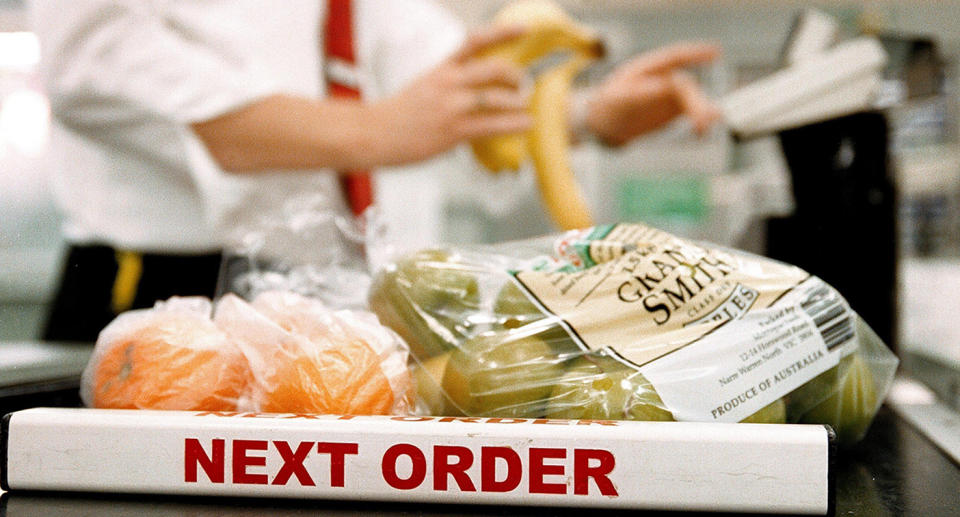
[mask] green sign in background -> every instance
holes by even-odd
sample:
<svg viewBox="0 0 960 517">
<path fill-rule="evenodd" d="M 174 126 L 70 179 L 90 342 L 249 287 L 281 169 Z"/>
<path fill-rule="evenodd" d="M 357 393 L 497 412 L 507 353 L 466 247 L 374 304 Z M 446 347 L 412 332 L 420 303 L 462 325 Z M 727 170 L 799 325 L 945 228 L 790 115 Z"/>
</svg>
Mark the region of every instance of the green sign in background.
<svg viewBox="0 0 960 517">
<path fill-rule="evenodd" d="M 706 219 L 709 214 L 709 184 L 705 178 L 691 175 L 679 175 L 672 178 L 659 177 L 655 178 L 625 177 L 619 180 L 615 185 L 617 218 L 621 221 L 645 221 L 653 223 L 667 223 L 696 224 Z"/>
</svg>

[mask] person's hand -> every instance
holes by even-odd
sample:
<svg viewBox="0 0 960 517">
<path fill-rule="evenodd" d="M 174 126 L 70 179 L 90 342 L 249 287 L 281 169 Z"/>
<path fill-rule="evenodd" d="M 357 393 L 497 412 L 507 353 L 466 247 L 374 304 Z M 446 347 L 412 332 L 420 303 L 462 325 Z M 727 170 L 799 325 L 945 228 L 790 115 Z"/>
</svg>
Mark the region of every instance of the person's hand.
<svg viewBox="0 0 960 517">
<path fill-rule="evenodd" d="M 702 135 L 720 116 L 719 110 L 704 94 L 693 77 L 686 72 L 683 68 L 712 61 L 720 54 L 719 48 L 713 45 L 698 43 L 681 43 L 652 51 L 641 55 L 620 66 L 592 91 L 588 100 L 585 123 L 588 129 L 608 145 L 619 146 L 646 132 L 659 128 L 679 115 L 686 115 L 691 121 L 695 132 Z"/>
<path fill-rule="evenodd" d="M 388 162 L 410 162 L 426 159 L 471 139 L 498 134 L 522 132 L 530 126 L 531 120 L 526 110 L 526 97 L 520 89 L 524 71 L 504 60 L 479 57 L 483 51 L 500 43 L 520 36 L 524 30 L 519 27 L 492 27 L 475 32 L 454 55 L 409 85 L 400 93 L 373 106 L 375 123 L 383 130 L 383 137 L 389 141 L 394 154 Z"/>
</svg>

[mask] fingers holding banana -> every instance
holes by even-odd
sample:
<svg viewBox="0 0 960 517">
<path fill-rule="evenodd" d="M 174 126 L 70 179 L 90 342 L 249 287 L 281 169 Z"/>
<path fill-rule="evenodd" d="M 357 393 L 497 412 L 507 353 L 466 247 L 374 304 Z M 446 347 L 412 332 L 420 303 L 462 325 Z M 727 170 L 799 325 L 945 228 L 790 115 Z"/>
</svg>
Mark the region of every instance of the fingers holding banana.
<svg viewBox="0 0 960 517">
<path fill-rule="evenodd" d="M 532 161 L 546 210 L 559 228 L 568 229 L 589 226 L 593 221 L 569 163 L 570 130 L 568 116 L 571 84 L 580 71 L 603 54 L 603 45 L 596 32 L 575 22 L 561 7 L 551 0 L 516 0 L 505 7 L 493 18 L 495 26 L 513 27 L 519 24 L 527 29 L 521 36 L 495 44 L 477 54 L 492 60 L 506 60 L 519 67 L 527 67 L 547 56 L 561 54 L 566 60 L 540 73 L 536 79 L 529 99 L 524 101 L 532 119 L 530 130 L 472 139 L 471 145 L 476 159 L 489 171 L 517 170 L 528 158 Z"/>
<path fill-rule="evenodd" d="M 455 87 L 461 90 L 460 96 L 463 109 L 470 114 L 483 116 L 503 112 L 522 112 L 526 110 L 528 93 L 524 87 L 525 79 L 521 68 L 503 59 L 488 58 L 486 59 L 476 59 L 463 63 Z"/>
<path fill-rule="evenodd" d="M 466 140 L 526 131 L 531 125 L 531 115 L 524 111 L 519 113 L 515 112 L 501 112 L 497 113 L 483 112 L 463 119 L 458 125 L 458 137 Z"/>
<path fill-rule="evenodd" d="M 528 103 L 526 94 L 517 89 L 497 84 L 483 84 L 468 88 L 462 88 L 457 97 L 459 115 L 454 130 L 458 139 L 469 140 L 501 134 L 524 132 L 530 127 L 532 119 L 527 109 Z"/>
<path fill-rule="evenodd" d="M 388 150 L 389 157 L 381 163 L 408 163 L 430 158 L 468 140 L 506 132 L 525 132 L 532 122 L 526 108 L 526 95 L 520 86 L 524 81 L 523 70 L 506 60 L 481 57 L 491 45 L 501 45 L 523 34 L 524 29 L 508 26 L 483 29 L 472 35 L 459 51 L 395 95 L 374 105 L 370 113 L 371 126 L 377 128 L 376 146 Z"/>
<path fill-rule="evenodd" d="M 570 166 L 569 151 L 571 130 L 568 117 L 572 82 L 579 72 L 603 54 L 603 45 L 596 32 L 573 21 L 553 0 L 515 0 L 498 13 L 491 28 L 472 37 L 453 59 L 464 68 L 459 87 L 467 89 L 461 102 L 467 116 L 463 122 L 461 136 L 470 140 L 474 155 L 483 166 L 492 172 L 518 169 L 525 160 L 532 161 L 546 210 L 560 229 L 582 228 L 592 224 L 590 212 Z M 715 45 L 696 43 L 681 43 L 642 55 L 620 67 L 591 96 L 584 121 L 586 128 L 605 141 L 621 145 L 684 114 L 692 121 L 695 133 L 703 134 L 721 115 L 701 90 L 694 79 L 681 69 L 713 61 L 720 53 Z M 546 56 L 560 52 L 567 60 L 539 73 L 530 96 L 524 95 L 522 70 Z"/>
<path fill-rule="evenodd" d="M 465 109 L 473 114 L 483 115 L 498 111 L 505 112 L 525 112 L 527 101 L 524 95 L 519 95 L 516 91 L 500 87 L 475 88 L 464 93 L 462 101 Z"/>
<path fill-rule="evenodd" d="M 525 33 L 525 27 L 514 25 L 487 27 L 471 35 L 461 49 L 449 60 L 450 78 L 448 85 L 450 96 L 456 98 L 457 121 L 452 130 L 457 139 L 470 140 L 498 134 L 522 132 L 529 128 L 531 119 L 527 111 L 529 92 L 524 86 L 526 82 L 523 69 L 508 60 L 489 56 L 490 49 L 500 45 L 508 44 Z"/>
<path fill-rule="evenodd" d="M 488 52 L 492 48 L 517 40 L 528 30 L 524 24 L 509 23 L 486 26 L 470 34 L 458 51 L 451 56 L 451 60 L 455 62 L 466 62 Z"/>
<path fill-rule="evenodd" d="M 456 86 L 468 88 L 500 87 L 516 91 L 520 89 L 525 80 L 523 69 L 507 60 L 498 58 L 476 58 L 459 64 L 459 71 L 456 78 Z"/>
</svg>

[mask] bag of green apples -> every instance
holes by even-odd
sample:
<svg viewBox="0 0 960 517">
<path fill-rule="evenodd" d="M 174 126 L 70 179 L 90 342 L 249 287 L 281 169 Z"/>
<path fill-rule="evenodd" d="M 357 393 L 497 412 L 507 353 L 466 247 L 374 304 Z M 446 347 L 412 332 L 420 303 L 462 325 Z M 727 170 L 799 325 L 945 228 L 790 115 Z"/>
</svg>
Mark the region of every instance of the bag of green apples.
<svg viewBox="0 0 960 517">
<path fill-rule="evenodd" d="M 405 338 L 417 362 L 418 409 L 427 414 L 517 418 L 537 418 L 830 424 L 844 444 L 854 443 L 864 435 L 890 385 L 898 360 L 833 288 L 799 268 L 743 252 L 691 242 L 640 224 L 616 224 L 569 232 L 556 238 L 510 243 L 489 248 L 421 250 L 393 262 L 376 274 L 368 301 L 381 320 Z"/>
</svg>

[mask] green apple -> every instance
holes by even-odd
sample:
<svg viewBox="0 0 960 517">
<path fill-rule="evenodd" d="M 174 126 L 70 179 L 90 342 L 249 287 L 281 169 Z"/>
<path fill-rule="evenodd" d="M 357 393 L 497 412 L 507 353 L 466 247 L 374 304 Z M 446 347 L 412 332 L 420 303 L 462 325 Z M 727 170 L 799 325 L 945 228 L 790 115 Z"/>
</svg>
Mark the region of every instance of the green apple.
<svg viewBox="0 0 960 517">
<path fill-rule="evenodd" d="M 477 279 L 470 267 L 456 261 L 456 257 L 444 250 L 429 249 L 416 252 L 398 261 L 395 266 L 387 268 L 379 273 L 373 283 L 368 300 L 371 308 L 380 318 L 382 323 L 392 328 L 406 340 L 414 356 L 422 360 L 438 355 L 453 348 L 469 330 L 465 327 L 469 314 L 478 310 L 480 300 Z"/>
<path fill-rule="evenodd" d="M 493 307 L 494 313 L 498 316 L 503 327 L 510 329 L 522 326 L 532 321 L 541 320 L 547 316 L 536 307 L 513 281 L 509 281 L 503 286 L 498 294 Z"/>
<path fill-rule="evenodd" d="M 520 288 L 511 281 L 505 284 L 499 292 L 493 306 L 494 316 L 498 327 L 507 330 L 519 330 L 525 335 L 534 336 L 546 342 L 558 353 L 566 354 L 577 353 L 581 351 L 560 325 L 558 317 L 545 314 L 522 292 Z"/>
<path fill-rule="evenodd" d="M 397 281 L 397 271 L 387 270 L 378 274 L 373 281 L 368 298 L 369 307 L 378 317 L 381 323 L 391 328 L 405 340 L 414 356 L 421 360 L 441 354 L 454 346 L 452 332 L 429 314 L 420 310 L 405 296 Z"/>
<path fill-rule="evenodd" d="M 861 439 L 866 432 L 875 414 L 879 404 L 873 378 L 868 365 L 858 352 L 842 360 L 849 363 L 841 375 L 837 388 L 818 404 L 804 414 L 799 420 L 804 423 L 827 424 L 834 428 L 841 443 L 851 444 Z"/>
<path fill-rule="evenodd" d="M 768 423 L 781 424 L 786 422 L 786 405 L 783 399 L 781 398 L 766 406 L 755 413 L 742 420 L 743 423 Z"/>
<path fill-rule="evenodd" d="M 556 381 L 548 401 L 547 416 L 553 418 L 605 420 L 673 421 L 673 417 L 646 378 L 637 371 L 611 358 L 598 354 L 588 354 L 573 360 L 564 375 Z"/>
<path fill-rule="evenodd" d="M 452 353 L 448 351 L 440 355 L 428 359 L 422 362 L 415 362 L 412 367 L 413 377 L 416 383 L 417 401 L 417 407 L 420 414 L 443 416 L 457 416 L 462 415 L 453 405 L 443 391 L 442 382 Z"/>
<path fill-rule="evenodd" d="M 451 305 L 463 309 L 478 309 L 479 298 L 476 274 L 472 267 L 455 260 L 454 256 L 444 250 L 434 249 L 420 250 L 398 262 L 398 282 L 405 290 L 407 296 L 417 308 L 427 311 L 434 311 Z"/>
<path fill-rule="evenodd" d="M 528 336 L 516 337 L 499 333 L 492 333 L 467 340 L 457 349 L 452 352 L 443 378 L 443 388 L 447 395 L 460 410 L 471 416 L 530 418 L 542 416 L 544 400 L 550 393 L 553 385 L 563 372 L 562 361 L 548 344 L 540 339 Z"/>
<path fill-rule="evenodd" d="M 851 363 L 851 358 L 842 358 L 839 364 L 823 372 L 786 395 L 788 418 L 791 422 L 798 421 L 805 414 L 832 394 L 836 392 Z"/>
</svg>

